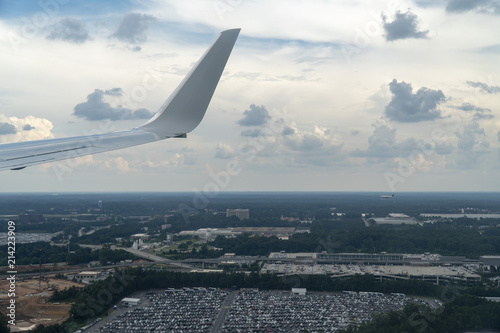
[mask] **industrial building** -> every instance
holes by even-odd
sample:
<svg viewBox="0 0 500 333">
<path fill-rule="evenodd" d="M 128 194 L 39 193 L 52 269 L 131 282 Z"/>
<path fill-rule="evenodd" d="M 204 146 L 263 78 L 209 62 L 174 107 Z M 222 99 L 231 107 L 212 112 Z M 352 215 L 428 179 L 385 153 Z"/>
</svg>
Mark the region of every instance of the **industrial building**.
<svg viewBox="0 0 500 333">
<path fill-rule="evenodd" d="M 121 306 L 127 307 L 132 306 L 136 306 L 140 304 L 141 300 L 138 298 L 123 298 L 120 303 Z"/>
<path fill-rule="evenodd" d="M 247 234 L 263 236 L 275 236 L 281 238 L 287 238 L 294 234 L 297 228 L 293 227 L 239 227 L 235 228 L 201 228 L 197 230 L 180 231 L 177 235 L 186 236 L 184 235 L 197 236 L 203 240 L 210 241 L 214 239 L 218 236 L 231 237 L 235 237 L 247 233 Z"/>
<path fill-rule="evenodd" d="M 464 257 L 452 257 L 426 253 L 421 255 L 381 253 L 377 254 L 355 253 L 292 253 L 276 252 L 270 254 L 265 264 L 262 268 L 261 273 L 268 273 L 288 275 L 301 274 L 307 275 L 324 274 L 334 277 L 345 277 L 357 274 L 371 274 L 381 279 L 415 279 L 439 284 L 446 281 L 463 284 L 480 281 L 480 275 L 476 273 L 485 264 L 500 264 L 500 257 L 487 256 L 480 261 L 469 260 Z"/>
<path fill-rule="evenodd" d="M 405 224 L 412 225 L 420 223 L 415 219 L 405 214 L 399 213 L 391 213 L 386 217 L 375 217 L 371 219 L 374 220 L 376 224 L 380 225 L 385 224 L 398 225 Z"/>
<path fill-rule="evenodd" d="M 249 217 L 249 209 L 227 209 L 226 212 L 226 217 L 236 216 L 237 217 L 241 220 L 250 218 Z"/>
<path fill-rule="evenodd" d="M 500 271 L 500 256 L 496 256 L 487 255 L 483 256 L 480 256 L 480 260 L 482 264 L 484 269 L 494 272 L 496 272 Z"/>
</svg>

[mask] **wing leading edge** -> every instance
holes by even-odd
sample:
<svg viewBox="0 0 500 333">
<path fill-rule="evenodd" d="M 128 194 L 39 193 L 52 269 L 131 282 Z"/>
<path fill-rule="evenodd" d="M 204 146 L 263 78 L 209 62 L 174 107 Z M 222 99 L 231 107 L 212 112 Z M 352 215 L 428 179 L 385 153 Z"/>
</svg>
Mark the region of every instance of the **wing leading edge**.
<svg viewBox="0 0 500 333">
<path fill-rule="evenodd" d="M 134 146 L 174 137 L 183 137 L 196 128 L 203 118 L 239 33 L 241 29 L 230 29 L 222 32 L 218 38 L 197 63 L 151 119 L 141 126 L 125 131 L 75 137 L 0 144 L 0 170 L 12 169 L 19 170 L 31 165 L 45 163 Z"/>
</svg>

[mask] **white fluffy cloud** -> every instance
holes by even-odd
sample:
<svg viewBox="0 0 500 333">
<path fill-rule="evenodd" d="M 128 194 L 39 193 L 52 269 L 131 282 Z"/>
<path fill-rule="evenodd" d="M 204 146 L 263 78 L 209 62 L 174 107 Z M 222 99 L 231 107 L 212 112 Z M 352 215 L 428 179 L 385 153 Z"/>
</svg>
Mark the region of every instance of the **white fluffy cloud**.
<svg viewBox="0 0 500 333">
<path fill-rule="evenodd" d="M 50 138 L 54 138 L 52 132 L 53 124 L 49 120 L 32 116 L 27 116 L 23 118 L 9 117 L 0 114 L 0 124 L 4 124 L 0 128 L 9 129 L 9 131 L 0 132 L 0 142 L 4 143 L 11 142 L 38 140 Z"/>
</svg>

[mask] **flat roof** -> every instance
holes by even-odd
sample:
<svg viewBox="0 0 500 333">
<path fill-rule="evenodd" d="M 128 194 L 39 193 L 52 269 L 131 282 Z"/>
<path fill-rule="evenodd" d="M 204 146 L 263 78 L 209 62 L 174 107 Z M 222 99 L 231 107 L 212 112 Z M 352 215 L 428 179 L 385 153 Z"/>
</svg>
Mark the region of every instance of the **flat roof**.
<svg viewBox="0 0 500 333">
<path fill-rule="evenodd" d="M 140 299 L 138 298 L 124 298 L 123 297 L 122 302 L 140 302 Z"/>
</svg>

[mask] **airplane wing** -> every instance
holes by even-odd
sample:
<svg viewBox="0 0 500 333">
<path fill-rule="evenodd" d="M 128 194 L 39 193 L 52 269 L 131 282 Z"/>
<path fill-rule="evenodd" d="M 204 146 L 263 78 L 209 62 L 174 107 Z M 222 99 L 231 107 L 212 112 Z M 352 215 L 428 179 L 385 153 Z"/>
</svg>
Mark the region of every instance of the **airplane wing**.
<svg viewBox="0 0 500 333">
<path fill-rule="evenodd" d="M 185 138 L 187 133 L 195 129 L 203 118 L 239 33 L 241 29 L 230 29 L 222 32 L 218 38 L 206 52 L 152 118 L 141 126 L 125 131 L 75 137 L 0 144 L 0 170 L 19 170 L 31 165 L 50 162 L 134 146 L 169 138 Z"/>
</svg>

